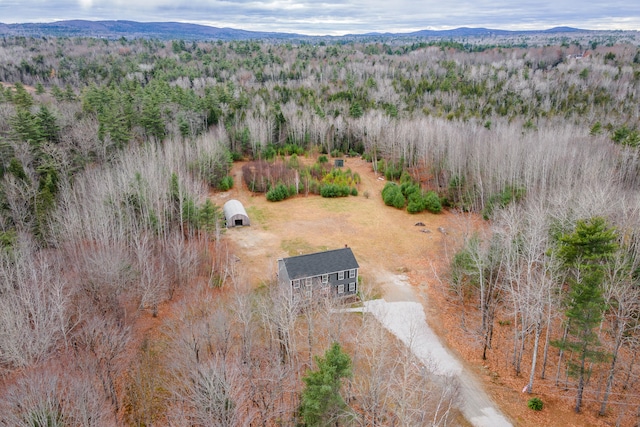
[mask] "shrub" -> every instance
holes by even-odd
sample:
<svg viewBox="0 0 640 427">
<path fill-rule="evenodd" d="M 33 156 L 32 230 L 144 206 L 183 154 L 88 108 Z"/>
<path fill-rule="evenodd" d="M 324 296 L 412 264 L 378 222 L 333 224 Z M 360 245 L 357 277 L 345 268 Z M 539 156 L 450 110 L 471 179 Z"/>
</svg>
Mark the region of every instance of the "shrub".
<svg viewBox="0 0 640 427">
<path fill-rule="evenodd" d="M 442 212 L 442 205 L 439 196 L 433 191 L 428 191 L 424 197 L 425 206 L 428 211 L 436 214 Z"/>
<path fill-rule="evenodd" d="M 233 187 L 234 182 L 232 176 L 228 175 L 221 179 L 218 189 L 221 191 L 227 191 Z"/>
<path fill-rule="evenodd" d="M 320 195 L 327 198 L 340 197 L 344 197 L 348 196 L 350 192 L 350 188 L 347 186 L 335 184 L 326 184 L 321 187 L 320 191 Z"/>
<path fill-rule="evenodd" d="M 291 155 L 295 154 L 299 156 L 304 154 L 304 148 L 296 144 L 294 144 L 290 143 L 278 149 L 278 154 L 283 155 Z"/>
<path fill-rule="evenodd" d="M 263 151 L 262 154 L 262 158 L 266 160 L 271 160 L 275 158 L 276 154 L 277 154 L 275 149 L 272 145 L 268 145 Z"/>
<path fill-rule="evenodd" d="M 400 178 L 400 183 L 402 184 L 407 183 L 411 184 L 414 183 L 413 179 L 408 171 L 402 171 Z"/>
<path fill-rule="evenodd" d="M 363 113 L 363 109 L 361 105 L 358 101 L 354 101 L 350 106 L 349 111 L 350 116 L 354 118 L 358 118 L 362 117 Z"/>
<path fill-rule="evenodd" d="M 408 199 L 407 211 L 412 214 L 419 213 L 425 210 L 427 210 L 432 213 L 440 213 L 442 210 L 442 204 L 438 195 L 434 191 L 430 191 L 424 194 L 417 183 L 411 182 L 404 182 L 400 187 L 402 194 Z"/>
<path fill-rule="evenodd" d="M 402 176 L 403 168 L 403 160 L 395 162 L 390 162 L 392 161 L 386 162 L 382 161 L 378 162 L 378 170 L 384 174 L 385 178 L 389 181 L 397 180 Z"/>
<path fill-rule="evenodd" d="M 408 181 L 410 182 L 404 182 L 400 185 L 400 189 L 403 195 L 407 198 L 414 193 L 419 195 L 421 194 L 421 190 L 418 184 Z"/>
<path fill-rule="evenodd" d="M 427 205 L 426 204 L 426 200 L 420 192 L 414 192 L 409 194 L 408 200 L 407 211 L 412 214 L 419 213 L 425 210 Z"/>
<path fill-rule="evenodd" d="M 317 162 L 320 164 L 323 164 L 328 163 L 328 159 L 326 155 L 320 155 L 318 158 Z"/>
<path fill-rule="evenodd" d="M 535 397 L 528 400 L 527 405 L 530 409 L 537 411 L 541 411 L 542 410 L 544 405 L 541 399 L 537 397 Z"/>
<path fill-rule="evenodd" d="M 274 202 L 284 200 L 290 196 L 288 187 L 283 184 L 279 184 L 273 187 L 266 193 L 266 197 L 268 201 Z"/>
<path fill-rule="evenodd" d="M 394 183 L 388 182 L 385 186 L 382 191 L 382 196 L 384 203 L 388 206 L 394 206 L 393 201 L 397 193 L 398 194 L 402 195 L 398 186 Z"/>
<path fill-rule="evenodd" d="M 615 130 L 613 134 L 612 139 L 615 143 L 622 145 L 629 146 L 634 148 L 640 146 L 640 132 L 632 128 L 627 128 L 625 125 L 620 128 Z"/>
<path fill-rule="evenodd" d="M 358 192 L 356 188 L 354 187 L 352 188 L 351 189 L 351 195 L 353 196 L 357 196 L 358 194 Z"/>
<path fill-rule="evenodd" d="M 394 195 L 393 202 L 393 206 L 399 209 L 403 209 L 406 203 L 406 199 L 404 197 L 401 193 L 402 192 L 398 192 Z"/>
</svg>

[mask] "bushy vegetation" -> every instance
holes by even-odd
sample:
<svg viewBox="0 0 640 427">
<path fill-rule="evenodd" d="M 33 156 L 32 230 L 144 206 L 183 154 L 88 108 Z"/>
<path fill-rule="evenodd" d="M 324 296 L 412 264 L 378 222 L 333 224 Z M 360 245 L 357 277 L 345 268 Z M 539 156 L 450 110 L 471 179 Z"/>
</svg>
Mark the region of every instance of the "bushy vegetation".
<svg viewBox="0 0 640 427">
<path fill-rule="evenodd" d="M 399 186 L 392 182 L 387 182 L 385 186 L 382 191 L 382 196 L 384 203 L 388 206 L 392 206 L 401 209 L 406 205 L 406 200 Z"/>
<path fill-rule="evenodd" d="M 417 213 L 422 212 L 426 210 L 432 213 L 440 213 L 442 210 L 442 205 L 438 196 L 434 191 L 430 191 L 425 193 L 419 192 L 412 193 L 408 198 L 407 212 L 412 213 Z"/>
<path fill-rule="evenodd" d="M 287 186 L 281 183 L 279 183 L 267 191 L 266 196 L 267 200 L 274 202 L 281 201 L 290 197 L 295 196 L 296 192 L 295 186 Z"/>
<path fill-rule="evenodd" d="M 534 397 L 534 398 L 529 399 L 527 403 L 528 408 L 529 408 L 535 411 L 540 411 L 542 410 L 544 405 L 542 400 L 538 397 Z"/>
<path fill-rule="evenodd" d="M 360 177 L 349 169 L 329 168 L 326 162 L 320 157 L 316 163 L 310 166 L 304 166 L 299 161 L 295 153 L 286 161 L 281 160 L 267 161 L 254 161 L 243 166 L 243 175 L 248 188 L 255 192 L 266 192 L 268 201 L 280 201 L 302 192 L 320 195 L 327 198 L 344 197 L 351 195 L 357 196 L 357 186 L 360 182 Z"/>
<path fill-rule="evenodd" d="M 383 189 L 382 194 L 383 200 L 386 205 L 402 209 L 406 206 L 408 212 L 413 214 L 422 212 L 426 210 L 432 213 L 440 213 L 442 210 L 442 205 L 439 196 L 433 191 L 424 192 L 418 184 L 409 179 L 404 181 L 400 186 L 392 182 L 388 182 Z"/>
<path fill-rule="evenodd" d="M 360 181 L 360 178 L 358 174 L 353 174 L 351 170 L 347 169 L 346 171 L 339 168 L 334 168 L 324 174 L 319 184 L 319 191 L 321 196 L 330 198 L 335 197 L 346 197 L 350 195 L 357 196 L 357 185 Z"/>
</svg>

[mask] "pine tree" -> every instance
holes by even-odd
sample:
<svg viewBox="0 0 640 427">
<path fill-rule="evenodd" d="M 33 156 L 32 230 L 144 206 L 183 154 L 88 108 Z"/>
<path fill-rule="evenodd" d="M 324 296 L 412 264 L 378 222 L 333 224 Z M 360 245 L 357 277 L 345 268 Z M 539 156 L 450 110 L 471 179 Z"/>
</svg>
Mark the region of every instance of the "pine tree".
<svg viewBox="0 0 640 427">
<path fill-rule="evenodd" d="M 33 104 L 33 99 L 31 95 L 27 91 L 24 86 L 20 82 L 16 82 L 14 85 L 15 92 L 12 98 L 14 105 L 19 109 L 29 110 Z"/>
<path fill-rule="evenodd" d="M 59 135 L 60 129 L 57 123 L 56 118 L 51 112 L 45 105 L 41 105 L 40 109 L 36 116 L 36 122 L 39 126 L 40 134 L 41 139 L 55 143 L 59 142 Z"/>
<path fill-rule="evenodd" d="M 347 406 L 340 392 L 343 378 L 352 377 L 352 366 L 350 357 L 341 348 L 340 343 L 334 342 L 330 348 L 326 351 L 324 357 L 314 357 L 318 368 L 314 371 L 308 371 L 303 380 L 306 386 L 302 392 L 301 399 L 300 413 L 306 426 L 325 426 L 336 424 L 341 415 L 344 415 Z"/>
<path fill-rule="evenodd" d="M 38 146 L 42 140 L 41 130 L 38 123 L 37 116 L 33 115 L 28 109 L 21 108 L 17 108 L 16 113 L 9 121 L 12 129 L 10 133 L 14 141 L 25 141 L 34 146 Z"/>
<path fill-rule="evenodd" d="M 198 211 L 198 222 L 199 228 L 205 232 L 209 236 L 214 236 L 218 232 L 220 227 L 221 215 L 219 207 L 212 203 L 208 198 Z"/>
<path fill-rule="evenodd" d="M 594 329 L 601 323 L 606 306 L 602 286 L 605 276 L 605 266 L 617 249 L 615 229 L 608 227 L 604 218 L 595 217 L 588 220 L 581 220 L 577 222 L 575 230 L 560 237 L 558 256 L 562 260 L 564 267 L 568 269 L 570 289 L 568 294 L 566 314 L 568 325 L 567 339 L 553 344 L 564 350 L 570 350 L 577 355 L 577 359 L 568 361 L 569 373 L 578 379 L 577 395 L 575 411 L 580 412 L 585 383 L 591 371 L 586 362 L 598 362 L 606 359 L 606 353 L 600 350 L 601 344 Z"/>
<path fill-rule="evenodd" d="M 140 123 L 143 127 L 148 135 L 153 137 L 157 143 L 164 139 L 166 132 L 165 125 L 161 113 L 159 103 L 150 96 L 146 96 L 143 102 Z"/>
</svg>

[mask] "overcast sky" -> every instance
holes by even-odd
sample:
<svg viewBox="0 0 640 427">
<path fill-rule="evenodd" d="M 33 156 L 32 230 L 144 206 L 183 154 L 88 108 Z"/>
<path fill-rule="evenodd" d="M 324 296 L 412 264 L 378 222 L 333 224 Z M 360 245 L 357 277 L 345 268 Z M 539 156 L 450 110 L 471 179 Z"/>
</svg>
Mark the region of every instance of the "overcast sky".
<svg viewBox="0 0 640 427">
<path fill-rule="evenodd" d="M 0 23 L 48 22 L 69 19 L 106 20 L 132 20 L 146 22 L 159 22 L 176 21 L 257 31 L 291 32 L 314 35 L 341 35 L 349 33 L 386 32 L 407 32 L 425 29 L 447 29 L 465 26 L 512 30 L 523 29 L 544 29 L 556 26 L 570 26 L 587 29 L 609 29 L 640 30 L 640 0 L 610 1 L 574 0 L 325 0 L 76 0 L 0 0 Z"/>
</svg>

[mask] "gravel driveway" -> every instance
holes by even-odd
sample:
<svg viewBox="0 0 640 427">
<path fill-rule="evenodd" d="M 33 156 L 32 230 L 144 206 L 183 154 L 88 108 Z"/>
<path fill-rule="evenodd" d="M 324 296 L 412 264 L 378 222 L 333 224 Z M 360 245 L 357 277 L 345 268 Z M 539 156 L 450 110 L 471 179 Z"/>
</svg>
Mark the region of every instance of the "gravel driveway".
<svg viewBox="0 0 640 427">
<path fill-rule="evenodd" d="M 465 417 L 474 427 L 501 427 L 512 426 L 511 422 L 503 415 L 481 386 L 472 373 L 465 369 L 455 356 L 444 347 L 436 335 L 427 324 L 423 308 L 420 303 L 409 301 L 388 302 L 383 299 L 378 299 L 365 302 L 364 311 L 371 313 L 386 328 L 411 349 L 415 356 L 425 364 L 435 375 L 446 376 L 455 376 L 460 384 L 460 403 L 459 408 Z"/>
</svg>

